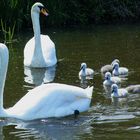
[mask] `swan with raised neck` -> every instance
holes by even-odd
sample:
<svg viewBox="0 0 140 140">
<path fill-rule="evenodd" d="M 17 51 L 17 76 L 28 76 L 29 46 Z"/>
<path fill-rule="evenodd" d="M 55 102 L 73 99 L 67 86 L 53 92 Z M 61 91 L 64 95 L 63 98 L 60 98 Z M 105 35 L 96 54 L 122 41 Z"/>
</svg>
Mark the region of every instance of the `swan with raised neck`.
<svg viewBox="0 0 140 140">
<path fill-rule="evenodd" d="M 34 4 L 31 9 L 31 17 L 33 26 L 34 36 L 34 37 L 29 40 L 26 44 L 24 50 L 24 65 L 30 67 L 40 68 L 45 67 L 49 67 L 55 65 L 57 62 L 55 46 L 54 42 L 52 41 L 48 35 L 42 35 L 40 31 L 40 23 L 39 19 L 40 17 L 40 13 L 42 13 L 47 16 L 48 14 L 45 10 L 44 5 L 41 3 L 38 2 Z"/>
</svg>

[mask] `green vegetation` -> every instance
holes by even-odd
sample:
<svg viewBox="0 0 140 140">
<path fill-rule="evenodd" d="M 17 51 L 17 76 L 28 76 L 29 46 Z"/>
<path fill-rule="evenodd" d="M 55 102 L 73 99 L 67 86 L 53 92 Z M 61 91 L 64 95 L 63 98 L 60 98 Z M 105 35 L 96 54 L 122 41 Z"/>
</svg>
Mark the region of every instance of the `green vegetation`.
<svg viewBox="0 0 140 140">
<path fill-rule="evenodd" d="M 138 21 L 140 18 L 140 0 L 69 0 L 71 1 L 65 0 L 41 0 L 42 3 L 46 6 L 49 11 L 50 16 L 47 17 L 47 22 L 48 26 L 63 26 L 78 25 L 101 24 L 108 23 L 121 22 Z M 1 0 L 0 3 L 0 16 L 1 20 L 7 27 L 4 28 L 10 28 L 12 31 L 14 27 L 17 33 L 18 32 L 23 29 L 32 27 L 30 16 L 30 9 L 32 5 L 35 1 L 27 0 Z M 46 18 L 41 18 L 42 23 L 42 25 L 44 21 L 46 25 Z M 12 26 L 16 23 L 16 27 Z M 0 30 L 2 30 L 2 27 L 0 27 Z M 13 30 L 12 35 L 14 32 Z"/>
<path fill-rule="evenodd" d="M 1 20 L 1 26 L 4 38 L 6 44 L 7 43 L 12 43 L 14 40 L 13 39 L 15 28 L 16 23 L 14 23 L 13 27 L 7 27 L 6 23 L 3 23 L 2 18 Z"/>
</svg>

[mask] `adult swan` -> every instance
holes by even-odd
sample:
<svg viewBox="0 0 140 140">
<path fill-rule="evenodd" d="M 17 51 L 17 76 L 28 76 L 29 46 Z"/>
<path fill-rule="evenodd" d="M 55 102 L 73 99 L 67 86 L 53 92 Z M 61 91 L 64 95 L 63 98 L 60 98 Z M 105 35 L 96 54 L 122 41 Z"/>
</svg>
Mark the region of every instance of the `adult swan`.
<svg viewBox="0 0 140 140">
<path fill-rule="evenodd" d="M 12 107 L 8 109 L 4 109 L 3 104 L 3 95 L 6 76 L 8 64 L 9 55 L 7 47 L 3 44 L 0 44 L 0 117 L 10 117 L 19 119 L 24 120 L 31 120 L 44 118 L 53 117 L 61 117 L 73 114 L 78 111 L 78 112 L 82 112 L 88 110 L 90 105 L 92 95 L 93 87 L 89 87 L 85 89 L 83 89 L 79 87 L 63 84 L 55 83 L 44 84 L 35 88 L 31 90 L 24 96 Z"/>
<path fill-rule="evenodd" d="M 42 4 L 38 2 L 34 4 L 31 9 L 31 15 L 33 26 L 34 33 L 34 37 L 29 40 L 26 44 L 24 50 L 24 64 L 25 66 L 37 68 L 48 67 L 55 65 L 57 62 L 55 47 L 55 44 L 53 42 L 49 37 L 50 36 L 40 34 L 40 24 L 39 19 L 40 13 L 42 13 L 47 16 L 48 14 L 44 8 L 43 4 Z"/>
</svg>

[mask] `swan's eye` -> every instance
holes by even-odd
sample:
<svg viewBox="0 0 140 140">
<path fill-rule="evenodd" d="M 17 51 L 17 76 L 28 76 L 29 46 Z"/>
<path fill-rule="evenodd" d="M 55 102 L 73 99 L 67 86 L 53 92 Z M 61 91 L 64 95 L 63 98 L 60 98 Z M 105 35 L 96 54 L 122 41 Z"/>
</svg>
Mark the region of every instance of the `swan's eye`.
<svg viewBox="0 0 140 140">
<path fill-rule="evenodd" d="M 40 8 L 40 12 L 43 8 L 44 10 L 44 6 L 38 6 Z"/>
<path fill-rule="evenodd" d="M 37 6 L 39 7 L 41 12 L 44 13 L 45 12 L 49 13 L 48 9 L 47 9 L 43 6 Z"/>
</svg>

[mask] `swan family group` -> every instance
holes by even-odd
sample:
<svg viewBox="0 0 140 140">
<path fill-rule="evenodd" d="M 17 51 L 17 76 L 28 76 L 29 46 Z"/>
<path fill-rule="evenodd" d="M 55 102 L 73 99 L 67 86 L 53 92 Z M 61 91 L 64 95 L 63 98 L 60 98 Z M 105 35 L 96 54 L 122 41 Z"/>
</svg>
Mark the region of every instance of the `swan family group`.
<svg viewBox="0 0 140 140">
<path fill-rule="evenodd" d="M 46 118 L 51 117 L 63 117 L 69 115 L 75 115 L 88 110 L 90 106 L 93 90 L 93 86 L 85 88 L 85 89 L 80 87 L 69 85 L 57 83 L 49 83 L 38 86 L 31 90 L 17 102 L 14 106 L 7 109 L 3 108 L 3 96 L 6 76 L 8 67 L 9 57 L 9 53 L 8 49 L 5 44 L 0 43 L 0 117 L 6 117 L 19 119 L 24 120 L 30 120 Z M 24 50 L 24 66 L 26 67 L 41 68 L 53 66 L 57 63 L 57 59 L 56 54 L 55 45 L 51 39 L 46 35 L 42 35 L 40 32 L 40 26 L 39 17 L 41 12 L 46 16 L 48 15 L 43 4 L 37 2 L 32 6 L 31 11 L 31 16 L 33 25 L 34 37 L 29 40 L 26 44 Z M 118 84 L 122 81 L 118 76 L 128 73 L 128 69 L 119 67 L 119 60 L 114 60 L 111 65 L 106 65 L 101 69 L 101 73 L 105 74 L 105 80 L 103 83 L 104 86 L 110 86 L 112 91 L 112 97 L 119 97 L 126 96 L 127 92 L 125 94 L 124 91 L 120 95 L 120 89 L 118 89 Z M 92 78 L 94 74 L 94 70 L 87 68 L 86 62 L 81 64 L 81 69 L 79 73 L 79 78 L 84 80 L 88 78 Z M 131 90 L 133 89 L 128 89 Z"/>
</svg>

